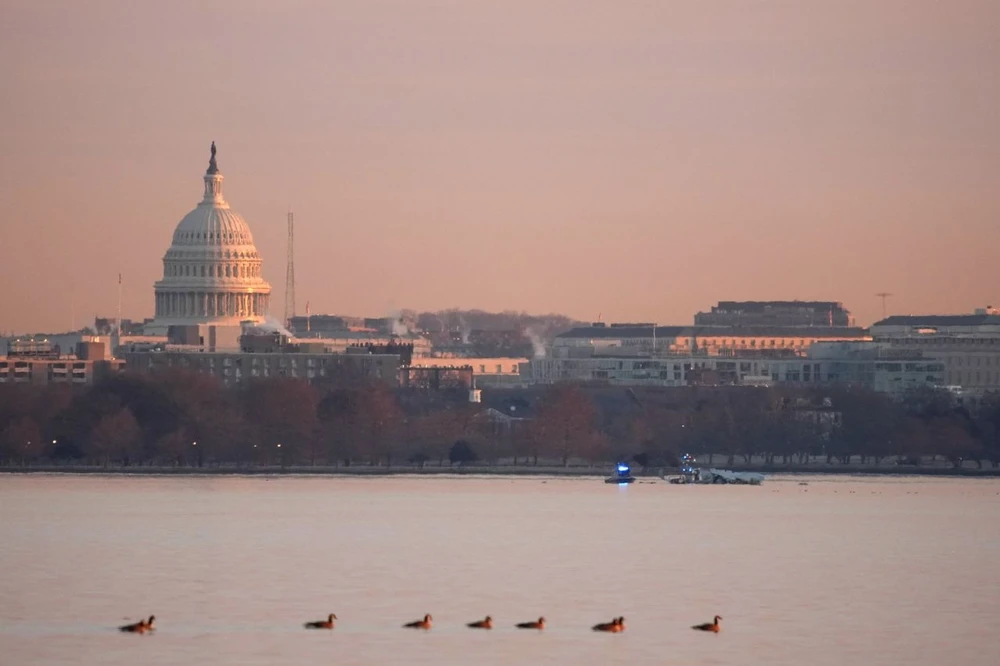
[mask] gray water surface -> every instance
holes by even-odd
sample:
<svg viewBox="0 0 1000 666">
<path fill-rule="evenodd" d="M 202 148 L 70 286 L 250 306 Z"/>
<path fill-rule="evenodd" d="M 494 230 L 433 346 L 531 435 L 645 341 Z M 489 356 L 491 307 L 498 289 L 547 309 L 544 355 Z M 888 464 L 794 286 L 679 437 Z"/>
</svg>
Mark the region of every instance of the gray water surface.
<svg viewBox="0 0 1000 666">
<path fill-rule="evenodd" d="M 593 479 L 487 478 L 268 478 L 13 476 L 0 477 L 0 664 L 29 664 L 596 664 L 955 665 L 1000 663 L 1000 480 L 830 477 L 769 479 L 762 487 L 714 486 L 684 487 L 657 482 L 617 487 Z M 120 634 L 115 626 L 154 613 L 159 629 L 147 636 Z M 589 626 L 624 614 L 628 630 L 620 634 L 598 634 Z M 333 612 L 340 618 L 335 630 L 306 632 L 300 625 Z M 724 617 L 718 636 L 689 630 L 717 613 Z M 436 624 L 429 633 L 399 628 L 428 612 Z M 549 621 L 545 632 L 514 630 L 513 624 L 543 616 Z M 492 631 L 473 631 L 463 626 L 490 613 L 498 626 Z"/>
</svg>

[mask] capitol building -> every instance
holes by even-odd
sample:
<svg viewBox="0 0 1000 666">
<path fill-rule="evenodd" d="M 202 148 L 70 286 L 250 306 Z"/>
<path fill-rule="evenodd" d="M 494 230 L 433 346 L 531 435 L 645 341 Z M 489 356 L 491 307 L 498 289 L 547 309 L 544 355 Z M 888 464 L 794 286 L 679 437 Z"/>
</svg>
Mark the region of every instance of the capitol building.
<svg viewBox="0 0 1000 666">
<path fill-rule="evenodd" d="M 213 141 L 209 166 L 204 176 L 204 197 L 194 210 L 185 215 L 175 229 L 171 245 L 163 257 L 163 277 L 155 283 L 155 320 L 146 328 L 164 332 L 171 326 L 191 326 L 204 325 L 234 327 L 247 323 L 263 323 L 268 311 L 271 287 L 262 277 L 262 261 L 246 221 L 228 205 L 222 194 L 223 175 L 219 171 L 216 159 L 216 148 Z"/>
</svg>

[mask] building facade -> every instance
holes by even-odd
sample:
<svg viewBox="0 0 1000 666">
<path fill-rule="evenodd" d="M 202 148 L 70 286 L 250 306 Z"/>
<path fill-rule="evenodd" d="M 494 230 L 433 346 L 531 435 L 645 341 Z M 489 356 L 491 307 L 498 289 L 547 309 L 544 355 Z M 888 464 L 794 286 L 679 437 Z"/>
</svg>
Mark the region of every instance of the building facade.
<svg viewBox="0 0 1000 666">
<path fill-rule="evenodd" d="M 899 349 L 911 350 L 936 359 L 944 365 L 944 381 L 946 385 L 977 393 L 1000 391 L 1000 313 L 995 308 L 987 307 L 973 314 L 963 315 L 934 315 L 892 316 L 871 325 L 872 339 Z"/>
<path fill-rule="evenodd" d="M 399 355 L 357 353 L 339 354 L 279 351 L 258 353 L 236 352 L 140 351 L 124 353 L 127 372 L 152 373 L 172 369 L 184 369 L 217 377 L 228 386 L 256 378 L 285 377 L 301 379 L 312 382 L 337 381 L 360 384 L 371 381 L 381 382 L 393 386 L 398 385 Z"/>
<path fill-rule="evenodd" d="M 506 357 L 488 358 L 457 357 L 445 358 L 415 358 L 410 363 L 410 368 L 466 369 L 470 370 L 476 388 L 492 388 L 521 386 L 526 383 L 521 374 L 522 369 L 529 360 L 525 358 L 510 358 Z"/>
<path fill-rule="evenodd" d="M 734 326 L 656 326 L 649 324 L 595 324 L 591 326 L 574 328 L 555 337 L 552 348 L 552 355 L 558 357 L 582 357 L 607 354 L 623 355 L 630 354 L 652 356 L 687 354 L 694 356 L 736 356 L 742 354 L 753 354 L 790 357 L 803 354 L 815 343 L 837 341 L 865 341 L 871 339 L 864 329 L 853 327 L 805 327 L 771 326 L 744 327 Z"/>
<path fill-rule="evenodd" d="M 695 326 L 783 326 L 806 327 L 815 326 L 848 327 L 853 325 L 851 314 L 840 302 L 824 301 L 721 301 L 708 312 L 700 312 L 695 315 Z"/>
<path fill-rule="evenodd" d="M 12 346 L 0 360 L 0 383 L 44 385 L 53 384 L 88 385 L 123 369 L 125 363 L 119 359 L 107 358 L 104 343 L 85 340 L 77 345 L 75 355 L 65 355 L 60 353 L 58 347 L 36 343 Z"/>
<path fill-rule="evenodd" d="M 943 386 L 945 365 L 914 350 L 900 350 L 869 342 L 828 342 L 814 345 L 806 355 L 784 357 L 761 355 L 735 356 L 696 356 L 681 354 L 659 356 L 601 355 L 586 357 L 533 359 L 521 365 L 522 381 L 531 384 L 546 384 L 564 381 L 592 382 L 626 386 L 683 386 L 699 384 L 756 386 L 793 385 L 799 386 L 850 385 L 899 396 L 913 390 Z"/>
</svg>

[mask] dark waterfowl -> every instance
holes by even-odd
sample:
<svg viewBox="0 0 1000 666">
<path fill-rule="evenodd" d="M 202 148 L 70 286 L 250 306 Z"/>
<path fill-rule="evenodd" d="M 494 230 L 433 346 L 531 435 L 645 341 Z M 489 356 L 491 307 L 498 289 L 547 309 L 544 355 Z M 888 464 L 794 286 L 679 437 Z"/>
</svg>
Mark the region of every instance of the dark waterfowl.
<svg viewBox="0 0 1000 666">
<path fill-rule="evenodd" d="M 721 628 L 719 622 L 723 617 L 716 615 L 712 623 L 705 623 L 697 625 L 693 625 L 691 628 L 695 630 L 718 633 Z"/>
<path fill-rule="evenodd" d="M 617 633 L 624 630 L 624 617 L 616 617 L 610 622 L 600 623 L 593 626 L 592 630 L 597 631 Z"/>
<path fill-rule="evenodd" d="M 491 616 L 487 615 L 484 619 L 479 621 L 468 623 L 466 627 L 472 628 L 489 629 L 493 629 L 493 622 Z"/>
<path fill-rule="evenodd" d="M 432 617 L 430 614 L 426 614 L 422 620 L 417 620 L 403 625 L 404 628 L 412 628 L 423 629 L 427 630 L 431 628 L 432 624 Z"/>
<path fill-rule="evenodd" d="M 148 619 L 141 620 L 138 622 L 126 625 L 120 626 L 119 629 L 121 632 L 132 633 L 145 633 L 154 630 L 155 615 L 150 615 Z"/>
<path fill-rule="evenodd" d="M 523 629 L 532 629 L 543 630 L 545 627 L 545 617 L 539 617 L 537 621 L 530 622 L 526 622 L 515 624 L 516 628 Z"/>
<path fill-rule="evenodd" d="M 304 627 L 308 629 L 334 629 L 334 622 L 337 618 L 335 614 L 331 613 L 325 621 L 314 621 L 305 623 Z"/>
</svg>

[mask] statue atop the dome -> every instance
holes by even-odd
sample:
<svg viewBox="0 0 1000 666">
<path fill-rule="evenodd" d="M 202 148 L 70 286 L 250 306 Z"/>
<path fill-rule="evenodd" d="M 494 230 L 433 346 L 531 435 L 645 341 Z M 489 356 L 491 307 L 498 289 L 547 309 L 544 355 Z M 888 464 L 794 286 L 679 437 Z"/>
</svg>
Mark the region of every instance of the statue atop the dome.
<svg viewBox="0 0 1000 666">
<path fill-rule="evenodd" d="M 208 171 L 207 169 L 207 174 L 211 175 L 219 173 L 218 167 L 216 161 L 216 148 L 214 140 L 211 145 L 211 156 Z"/>
</svg>

